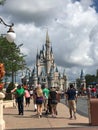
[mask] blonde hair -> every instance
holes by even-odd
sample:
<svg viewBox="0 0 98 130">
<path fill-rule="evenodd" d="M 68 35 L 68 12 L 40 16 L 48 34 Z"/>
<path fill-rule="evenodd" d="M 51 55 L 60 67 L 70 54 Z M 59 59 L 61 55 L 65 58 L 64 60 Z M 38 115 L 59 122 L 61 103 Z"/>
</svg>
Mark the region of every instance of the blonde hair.
<svg viewBox="0 0 98 130">
<path fill-rule="evenodd" d="M 43 92 L 40 85 L 39 87 L 38 85 L 36 92 L 38 97 L 43 97 Z"/>
</svg>

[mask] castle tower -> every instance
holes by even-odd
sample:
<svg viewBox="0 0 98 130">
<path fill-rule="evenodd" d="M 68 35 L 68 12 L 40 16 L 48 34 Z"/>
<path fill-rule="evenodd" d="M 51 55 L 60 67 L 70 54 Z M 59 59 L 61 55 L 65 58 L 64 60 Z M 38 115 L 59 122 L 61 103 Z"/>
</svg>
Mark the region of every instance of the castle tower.
<svg viewBox="0 0 98 130">
<path fill-rule="evenodd" d="M 45 47 L 46 45 L 46 73 L 49 74 L 51 66 L 51 59 L 50 52 L 51 50 L 49 37 L 48 33 L 48 29 L 47 31 L 46 36 L 46 42 Z"/>
<path fill-rule="evenodd" d="M 37 50 L 36 61 L 37 73 L 37 77 L 39 75 L 38 72 L 39 72 L 40 62 L 40 57 L 38 53 L 38 48 Z"/>
<path fill-rule="evenodd" d="M 64 89 L 66 85 L 65 86 L 66 82 L 65 84 L 66 80 L 66 76 L 64 75 L 63 77 L 59 77 L 59 73 L 60 74 L 56 65 L 54 61 L 55 61 L 54 58 L 52 47 L 52 45 L 50 43 L 49 34 L 48 36 L 48 31 L 47 29 L 46 36 L 46 41 L 44 45 L 43 45 L 41 50 L 39 52 L 37 49 L 36 61 L 36 65 L 33 70 L 32 75 L 30 78 L 31 79 L 30 81 L 31 85 L 37 85 L 35 84 L 40 83 L 43 87 L 43 85 L 47 85 L 49 87 L 53 87 L 53 86 L 57 87 L 62 88 Z"/>
<path fill-rule="evenodd" d="M 63 74 L 64 84 L 63 89 L 64 91 L 67 87 L 68 89 L 68 81 L 65 69 L 64 69 Z"/>
<path fill-rule="evenodd" d="M 81 72 L 80 77 L 80 81 L 81 85 L 80 83 L 82 93 L 84 93 L 84 92 L 86 89 L 86 82 L 85 77 L 82 69 Z"/>
<path fill-rule="evenodd" d="M 36 72 L 36 67 L 35 65 L 32 73 L 33 83 L 33 85 L 36 86 L 38 82 L 37 71 Z"/>
</svg>

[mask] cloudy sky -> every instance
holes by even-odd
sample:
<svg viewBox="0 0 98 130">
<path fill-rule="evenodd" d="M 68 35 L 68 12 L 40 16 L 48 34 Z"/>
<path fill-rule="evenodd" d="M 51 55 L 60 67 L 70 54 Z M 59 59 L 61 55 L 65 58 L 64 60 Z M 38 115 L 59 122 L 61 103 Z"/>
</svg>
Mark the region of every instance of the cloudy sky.
<svg viewBox="0 0 98 130">
<path fill-rule="evenodd" d="M 0 17 L 2 17 L 6 23 L 13 23 L 14 21 L 14 32 L 15 30 L 17 36 L 14 42 L 18 45 L 22 43 L 23 43 L 23 46 L 21 47 L 21 51 L 25 54 L 27 55 L 26 60 L 27 64 L 32 70 L 35 63 L 36 54 L 38 48 L 38 50 L 42 49 L 42 45 L 45 44 L 46 36 L 46 32 L 48 28 L 48 31 L 49 35 L 52 46 L 56 64 L 57 64 L 59 71 L 63 71 L 64 67 L 67 75 L 70 80 L 74 80 L 74 79 L 79 77 L 80 75 L 81 69 L 83 69 L 85 74 L 89 73 L 90 74 L 96 74 L 96 69 L 98 69 L 98 12 L 97 4 L 98 6 L 98 0 L 6 0 L 4 6 L 0 6 Z M 0 25 L 0 33 L 5 33 L 7 29 L 7 28 L 2 25 Z"/>
</svg>

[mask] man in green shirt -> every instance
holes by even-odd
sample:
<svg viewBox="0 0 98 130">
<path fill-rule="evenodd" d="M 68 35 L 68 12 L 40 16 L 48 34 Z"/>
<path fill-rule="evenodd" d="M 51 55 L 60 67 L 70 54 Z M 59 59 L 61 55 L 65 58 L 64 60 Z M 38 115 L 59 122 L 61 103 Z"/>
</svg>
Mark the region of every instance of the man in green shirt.
<svg viewBox="0 0 98 130">
<path fill-rule="evenodd" d="M 23 105 L 24 101 L 24 96 L 25 92 L 24 88 L 20 85 L 18 85 L 16 91 L 17 102 L 18 104 L 18 109 L 19 115 L 23 115 L 24 113 L 24 103 Z"/>
<path fill-rule="evenodd" d="M 44 111 L 45 109 L 47 115 L 48 112 L 48 102 L 49 92 L 49 88 L 48 90 L 47 86 L 44 86 L 43 92 L 44 96 Z"/>
</svg>

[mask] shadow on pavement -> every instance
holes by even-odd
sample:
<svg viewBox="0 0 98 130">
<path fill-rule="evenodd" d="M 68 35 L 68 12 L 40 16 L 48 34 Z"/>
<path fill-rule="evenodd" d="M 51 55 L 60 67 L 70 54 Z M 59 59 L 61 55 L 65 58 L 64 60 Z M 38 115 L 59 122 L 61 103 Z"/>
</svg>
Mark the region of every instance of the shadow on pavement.
<svg viewBox="0 0 98 130">
<path fill-rule="evenodd" d="M 9 130 L 73 130 L 71 129 L 76 130 L 98 130 L 98 127 L 96 125 L 95 127 L 93 126 L 89 127 L 83 127 L 85 128 L 81 127 L 73 127 L 69 128 L 71 127 L 58 128 L 29 128 L 15 129 L 6 129 Z"/>
<path fill-rule="evenodd" d="M 8 130 L 73 130 L 68 128 L 66 129 L 66 127 L 63 128 L 27 128 L 23 129 L 25 128 L 21 129 L 6 129 Z"/>
<path fill-rule="evenodd" d="M 68 123 L 68 125 L 72 125 L 75 126 L 73 125 L 80 126 L 89 126 L 89 122 L 88 124 L 86 123 Z"/>
</svg>

